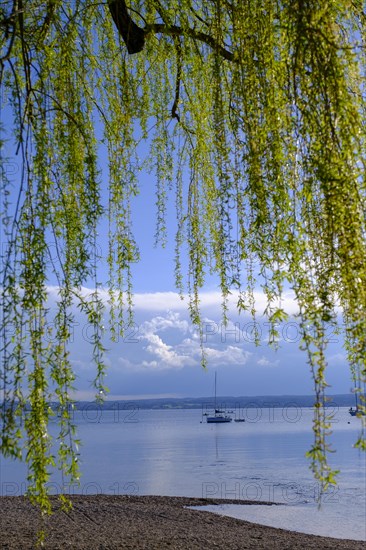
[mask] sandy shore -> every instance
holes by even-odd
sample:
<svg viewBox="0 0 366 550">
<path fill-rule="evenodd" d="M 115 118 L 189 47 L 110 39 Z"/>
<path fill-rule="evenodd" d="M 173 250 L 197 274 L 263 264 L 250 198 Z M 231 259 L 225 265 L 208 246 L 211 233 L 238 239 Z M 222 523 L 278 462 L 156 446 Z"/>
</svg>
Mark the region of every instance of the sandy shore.
<svg viewBox="0 0 366 550">
<path fill-rule="evenodd" d="M 205 504 L 234 503 L 239 505 L 240 501 L 171 497 L 143 496 L 121 496 L 99 495 L 95 496 L 72 496 L 73 509 L 70 513 L 59 511 L 57 500 L 53 499 L 56 512 L 45 520 L 44 526 L 47 531 L 45 549 L 99 550 L 116 549 L 135 549 L 162 550 L 167 549 L 202 550 L 209 549 L 236 550 L 249 549 L 284 550 L 337 549 L 366 550 L 364 542 L 312 536 L 258 525 L 227 517 L 222 517 L 208 512 L 185 509 L 185 506 Z M 25 497 L 0 497 L 0 550 L 19 550 L 36 549 L 36 535 L 43 525 L 37 509 Z"/>
</svg>

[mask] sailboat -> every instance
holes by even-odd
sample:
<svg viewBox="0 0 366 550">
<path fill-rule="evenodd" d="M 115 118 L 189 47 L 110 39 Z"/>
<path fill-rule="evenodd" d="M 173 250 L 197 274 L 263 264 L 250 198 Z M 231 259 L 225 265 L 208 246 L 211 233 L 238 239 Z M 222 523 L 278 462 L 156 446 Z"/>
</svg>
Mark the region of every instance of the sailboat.
<svg viewBox="0 0 366 550">
<path fill-rule="evenodd" d="M 232 421 L 232 417 L 228 415 L 225 415 L 224 412 L 218 409 L 216 404 L 217 388 L 217 374 L 215 371 L 215 385 L 214 406 L 214 415 L 212 416 L 207 416 L 206 419 L 207 423 L 228 423 Z"/>
<path fill-rule="evenodd" d="M 350 415 L 353 416 L 365 416 L 366 413 L 357 406 L 356 407 L 354 410 L 353 407 L 350 407 L 349 412 Z"/>
<path fill-rule="evenodd" d="M 355 386 L 354 392 L 355 396 L 355 404 L 356 406 L 354 410 L 352 406 L 351 406 L 349 410 L 349 414 L 352 416 L 365 416 L 366 414 L 366 413 L 363 407 L 362 410 L 359 406 L 358 401 L 358 395 L 356 385 Z"/>
<path fill-rule="evenodd" d="M 366 414 L 364 410 L 361 410 L 358 404 L 357 396 L 357 392 L 355 395 L 356 401 L 356 405 L 355 409 L 351 406 L 348 412 L 352 416 L 363 416 Z"/>
</svg>

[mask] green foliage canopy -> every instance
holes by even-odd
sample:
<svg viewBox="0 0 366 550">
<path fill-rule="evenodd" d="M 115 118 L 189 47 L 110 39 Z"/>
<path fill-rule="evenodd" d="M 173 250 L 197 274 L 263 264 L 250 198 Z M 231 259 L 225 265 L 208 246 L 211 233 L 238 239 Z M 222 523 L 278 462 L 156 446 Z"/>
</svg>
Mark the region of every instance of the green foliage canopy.
<svg viewBox="0 0 366 550">
<path fill-rule="evenodd" d="M 1 345 L 2 349 L 1 390 L 3 394 L 1 452 L 18 458 L 22 453 L 22 436 L 17 420 L 29 403 L 25 424 L 30 493 L 45 505 L 49 467 L 56 464 L 73 480 L 78 474 L 69 407 L 74 380 L 69 351 L 73 304 L 78 303 L 94 327 L 95 388 L 98 393 L 105 392 L 101 323 L 104 305 L 98 291 L 96 241 L 100 217 L 109 216 L 109 282 L 112 327 L 121 326 L 132 313 L 131 265 L 139 254 L 131 229 L 130 199 L 139 191 L 139 170 L 147 164 L 156 175 L 157 235 L 164 242 L 167 193 L 174 189 L 176 200 L 176 282 L 180 293 L 188 292 L 191 319 L 200 326 L 199 295 L 209 268 L 219 275 L 224 319 L 230 292 L 238 292 L 238 309 L 255 313 L 253 293 L 257 278 L 262 281 L 274 337 L 277 323 L 285 317 L 280 301 L 284 287 L 292 287 L 298 303 L 303 343 L 314 379 L 315 402 L 314 443 L 309 453 L 315 475 L 326 484 L 335 481 L 327 462 L 329 419 L 324 408 L 326 328 L 344 322 L 350 370 L 361 391 L 366 378 L 365 131 L 365 15 L 362 1 L 262 0 L 141 0 L 100 2 L 47 0 L 7 0 L 0 7 L 0 75 L 4 112 L 11 123 L 1 130 L 4 139 L 14 138 L 22 168 L 16 205 L 10 205 L 5 156 L 1 156 L 2 218 L 8 245 L 3 249 Z M 59 455 L 53 457 L 47 428 L 51 412 L 46 404 L 56 396 L 61 406 Z M 53 338 L 44 338 L 49 330 L 48 284 L 56 278 L 58 290 L 57 312 L 53 319 Z M 102 179 L 99 158 L 101 143 L 108 153 L 108 206 L 102 201 Z M 136 151 L 142 139 L 149 143 L 150 153 L 142 165 Z M 186 287 L 181 268 L 181 255 L 186 246 L 189 264 Z M 96 291 L 86 296 L 82 286 L 92 279 Z M 51 262 L 50 247 L 56 247 L 58 263 Z M 366 445 L 362 433 L 356 445 Z"/>
</svg>

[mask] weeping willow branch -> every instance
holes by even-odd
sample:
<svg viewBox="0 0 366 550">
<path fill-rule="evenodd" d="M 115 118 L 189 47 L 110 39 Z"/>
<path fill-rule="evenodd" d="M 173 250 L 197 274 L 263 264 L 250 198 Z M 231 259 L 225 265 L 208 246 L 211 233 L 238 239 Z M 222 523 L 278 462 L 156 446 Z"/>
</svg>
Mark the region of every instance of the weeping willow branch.
<svg viewBox="0 0 366 550">
<path fill-rule="evenodd" d="M 165 238 L 168 191 L 176 190 L 177 223 L 176 270 L 179 289 L 183 293 L 182 255 L 187 252 L 186 292 L 190 295 L 189 312 L 202 337 L 199 301 L 208 271 L 219 279 L 223 296 L 222 312 L 227 315 L 225 298 L 239 290 L 238 310 L 255 315 L 255 290 L 261 286 L 266 297 L 265 311 L 273 327 L 285 317 L 281 306 L 283 292 L 292 289 L 301 317 L 302 345 L 313 377 L 315 398 L 314 443 L 309 455 L 315 476 L 323 483 L 333 483 L 334 475 L 327 462 L 329 423 L 326 413 L 327 329 L 345 324 L 346 354 L 360 395 L 366 384 L 366 146 L 365 107 L 366 23 L 361 2 L 280 2 L 276 0 L 215 2 L 168 0 L 110 0 L 106 3 L 80 0 L 76 2 L 18 0 L 0 5 L 1 99 L 6 98 L 6 123 L 1 126 L 8 144 L 17 136 L 13 155 L 21 171 L 13 182 L 1 179 L 3 232 L 8 252 L 3 252 L 0 287 L 4 305 L 0 329 L 3 364 L 0 370 L 0 385 L 4 398 L 0 415 L 2 429 L 0 449 L 5 454 L 19 458 L 25 445 L 33 487 L 30 491 L 47 509 L 45 480 L 53 459 L 47 433 L 50 412 L 45 405 L 54 398 L 64 412 L 71 407 L 74 381 L 70 343 L 76 306 L 81 310 L 94 330 L 91 355 L 96 366 L 95 391 L 104 393 L 104 346 L 101 325 L 105 310 L 109 308 L 111 332 L 131 320 L 132 300 L 131 267 L 139 255 L 133 233 L 131 202 L 140 189 L 140 144 L 147 136 L 145 164 L 156 178 L 159 237 Z M 60 423 L 60 448 L 56 462 L 67 477 L 78 478 L 74 435 L 65 432 L 72 419 L 65 412 Z M 97 247 L 107 251 L 108 279 L 100 295 Z M 27 422 L 25 434 L 17 429 L 17 421 L 31 403 L 33 422 Z M 108 216 L 109 242 L 98 242 L 99 227 Z M 54 309 L 48 307 L 50 288 L 58 281 Z M 365 415 L 357 445 L 365 449 Z M 115 29 L 119 32 L 130 55 L 122 55 Z M 99 158 L 101 139 L 108 158 Z M 2 175 L 6 169 L 6 159 L 0 156 Z M 107 186 L 110 200 L 103 198 Z M 169 125 L 172 117 L 180 124 Z"/>
<path fill-rule="evenodd" d="M 173 105 L 171 110 L 171 114 L 172 118 L 176 118 L 180 123 L 180 117 L 177 112 L 179 102 L 182 71 L 182 49 L 179 37 L 177 37 L 175 41 L 175 45 L 177 54 L 177 67 L 175 87 L 175 96 Z"/>
<path fill-rule="evenodd" d="M 45 39 L 44 38 L 48 32 L 49 29 L 53 20 L 54 16 L 57 6 L 57 1 L 55 0 L 49 0 L 47 3 L 47 10 L 45 15 L 40 33 L 40 35 L 41 39 Z"/>
<path fill-rule="evenodd" d="M 4 27 L 4 34 L 5 40 L 8 40 L 10 34 L 10 39 L 8 47 L 6 52 L 0 59 L 1 66 L 3 70 L 4 62 L 10 59 L 13 46 L 16 34 L 16 18 L 19 14 L 17 7 L 17 2 L 14 0 L 13 5 L 12 11 L 9 17 L 7 17 L 0 21 L 0 26 Z"/>
</svg>

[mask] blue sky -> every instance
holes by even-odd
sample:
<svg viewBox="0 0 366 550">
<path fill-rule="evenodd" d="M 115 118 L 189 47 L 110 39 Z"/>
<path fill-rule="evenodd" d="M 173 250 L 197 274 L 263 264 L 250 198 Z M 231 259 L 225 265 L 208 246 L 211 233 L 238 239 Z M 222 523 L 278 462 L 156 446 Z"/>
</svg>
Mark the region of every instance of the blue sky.
<svg viewBox="0 0 366 550">
<path fill-rule="evenodd" d="M 181 301 L 177 294 L 174 283 L 174 249 L 175 219 L 174 200 L 170 201 L 168 212 L 168 242 L 166 248 L 154 247 L 155 223 L 155 182 L 153 176 L 141 175 L 140 194 L 133 202 L 133 216 L 134 231 L 141 254 L 141 261 L 133 268 L 134 282 L 135 325 L 116 345 L 109 341 L 106 332 L 107 361 L 109 365 L 107 380 L 111 399 L 121 397 L 206 396 L 212 394 L 214 371 L 219 372 L 219 394 L 224 395 L 260 395 L 307 394 L 312 393 L 313 385 L 305 353 L 299 350 L 300 339 L 298 322 L 294 316 L 298 309 L 289 290 L 284 297 L 285 308 L 291 317 L 279 328 L 280 338 L 278 351 L 269 346 L 269 326 L 262 314 L 265 308 L 265 300 L 260 287 L 256 293 L 258 316 L 258 325 L 261 336 L 261 346 L 256 346 L 253 341 L 253 322 L 249 316 L 236 314 L 235 306 L 236 300 L 233 294 L 230 311 L 230 324 L 226 327 L 222 324 L 220 307 L 221 299 L 217 280 L 211 277 L 202 293 L 202 309 L 203 331 L 208 362 L 207 370 L 202 370 L 198 330 L 190 323 L 187 300 Z M 328 358 L 329 362 L 328 381 L 330 385 L 329 393 L 347 393 L 352 385 L 340 336 L 329 332 Z M 91 393 L 86 384 L 88 368 L 86 358 L 80 365 L 80 396 L 88 397 Z"/>
<path fill-rule="evenodd" d="M 146 287 L 145 292 L 137 292 L 135 296 L 135 324 L 127 330 L 125 336 L 115 343 L 109 341 L 107 329 L 105 340 L 108 371 L 106 382 L 110 390 L 109 399 L 124 398 L 206 396 L 212 395 L 214 372 L 218 371 L 219 381 L 218 393 L 222 395 L 272 395 L 307 394 L 312 393 L 312 382 L 305 354 L 299 350 L 299 331 L 295 319 L 291 318 L 279 328 L 280 336 L 279 349 L 275 351 L 268 346 L 269 332 L 265 318 L 259 318 L 258 326 L 261 336 L 261 346 L 253 344 L 253 326 L 250 318 L 232 313 L 232 321 L 225 327 L 220 320 L 220 294 L 216 291 L 207 291 L 202 294 L 202 307 L 203 329 L 208 365 L 206 371 L 200 366 L 201 356 L 198 330 L 190 323 L 186 303 L 182 302 L 176 294 L 170 291 L 150 291 Z M 90 399 L 94 394 L 90 384 L 94 374 L 94 367 L 90 361 L 91 347 L 88 341 L 89 328 L 85 320 L 76 317 L 71 352 L 72 361 L 77 374 L 78 398 Z M 329 334 L 328 356 L 329 364 L 328 380 L 331 385 L 329 393 L 347 393 L 351 385 L 344 355 L 338 335 Z M 289 309 L 296 306 L 288 299 Z M 258 293 L 258 302 L 262 297 Z"/>
<path fill-rule="evenodd" d="M 239 316 L 235 310 L 235 294 L 232 301 L 228 326 L 224 327 L 221 320 L 221 299 L 217 280 L 210 277 L 202 293 L 202 320 L 208 366 L 206 370 L 202 369 L 199 337 L 197 327 L 192 326 L 188 313 L 188 301 L 179 299 L 174 284 L 174 257 L 175 211 L 173 195 L 168 206 L 168 242 L 166 248 L 154 247 L 154 236 L 156 231 L 155 180 L 153 176 L 141 173 L 140 194 L 133 199 L 133 229 L 141 254 L 141 261 L 133 266 L 135 325 L 127 330 L 125 337 L 115 344 L 110 340 L 108 330 L 108 308 L 105 313 L 105 360 L 108 366 L 106 383 L 110 390 L 109 399 L 122 398 L 212 396 L 214 372 L 219 372 L 219 394 L 236 396 L 308 394 L 313 392 L 313 385 L 305 353 L 299 350 L 299 331 L 295 315 L 297 308 L 290 290 L 284 296 L 284 306 L 290 317 L 279 329 L 280 335 L 279 348 L 277 352 L 268 346 L 268 325 L 262 314 L 266 303 L 259 287 L 256 292 L 259 328 L 262 344 L 258 347 L 253 343 L 252 320 L 246 315 Z M 91 360 L 92 348 L 89 339 L 90 329 L 79 311 L 75 309 L 75 323 L 71 353 L 71 360 L 76 373 L 77 399 L 93 399 L 94 391 L 91 385 L 96 370 Z M 345 355 L 339 335 L 329 334 L 328 356 L 329 364 L 328 378 L 330 394 L 348 392 L 352 385 Z M 10 161 L 8 176 L 17 190 L 20 171 L 17 159 Z M 101 223 L 99 247 L 107 251 L 106 222 Z M 50 286 L 50 306 L 57 298 L 57 288 Z M 108 274 L 100 264 L 100 280 L 107 281 Z"/>
<path fill-rule="evenodd" d="M 167 248 L 154 247 L 155 223 L 155 182 L 153 177 L 145 174 L 142 178 L 140 195 L 133 200 L 134 232 L 141 254 L 141 260 L 133 267 L 134 285 L 135 325 L 127 330 L 126 335 L 116 343 L 111 342 L 108 331 L 108 309 L 105 316 L 105 346 L 107 350 L 105 358 L 108 365 L 106 383 L 110 391 L 108 399 L 128 399 L 148 397 L 212 396 L 214 372 L 218 371 L 219 379 L 218 393 L 222 395 L 273 395 L 310 394 L 313 390 L 313 384 L 305 353 L 299 350 L 300 336 L 298 322 L 295 316 L 297 308 L 290 290 L 284 296 L 284 306 L 289 315 L 288 321 L 279 327 L 280 338 L 278 351 L 269 346 L 269 324 L 262 314 L 266 304 L 260 287 L 256 292 L 260 346 L 254 344 L 252 319 L 247 315 L 238 315 L 235 309 L 236 297 L 232 296 L 230 311 L 230 322 L 226 328 L 221 319 L 221 299 L 217 279 L 209 278 L 201 297 L 204 342 L 208 365 L 206 370 L 202 369 L 199 335 L 189 318 L 187 298 L 182 301 L 177 294 L 174 283 L 174 247 L 175 221 L 174 200 L 170 205 L 168 220 L 169 230 Z M 88 326 L 77 312 L 76 322 L 72 358 L 77 377 L 78 398 L 93 399 L 94 392 L 90 385 L 95 370 L 90 360 L 91 347 L 88 343 Z M 347 393 L 352 386 L 340 336 L 329 332 L 328 358 L 329 362 L 328 380 L 330 384 L 329 393 Z"/>
</svg>

